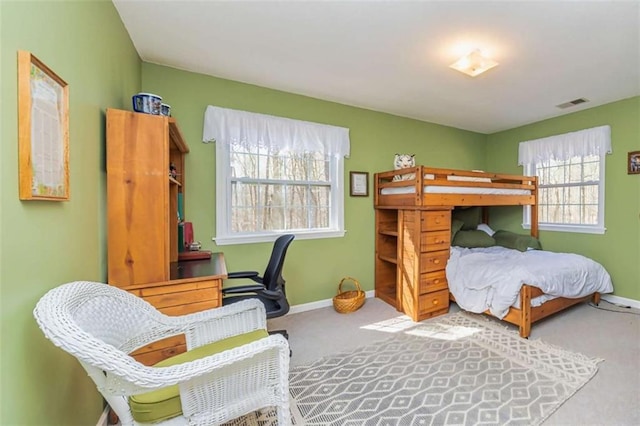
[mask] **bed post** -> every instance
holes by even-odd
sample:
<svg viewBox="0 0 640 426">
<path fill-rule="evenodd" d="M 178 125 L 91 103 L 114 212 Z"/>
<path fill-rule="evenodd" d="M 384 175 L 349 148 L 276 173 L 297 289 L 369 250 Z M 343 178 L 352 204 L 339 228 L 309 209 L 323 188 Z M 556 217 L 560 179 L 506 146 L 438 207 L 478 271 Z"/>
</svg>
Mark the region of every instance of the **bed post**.
<svg viewBox="0 0 640 426">
<path fill-rule="evenodd" d="M 416 198 L 415 203 L 416 206 L 421 206 L 422 204 L 423 190 L 424 192 L 423 184 L 424 174 L 422 165 L 415 167 L 415 194 Z"/>
<path fill-rule="evenodd" d="M 536 238 L 539 238 L 538 225 L 538 180 L 536 175 L 533 179 L 533 187 L 532 194 L 534 198 L 534 204 L 530 206 L 531 218 L 531 235 Z"/>
<path fill-rule="evenodd" d="M 377 173 L 375 173 L 374 176 L 374 209 L 379 203 L 379 178 Z"/>
<path fill-rule="evenodd" d="M 531 326 L 531 287 L 525 284 L 521 287 L 520 296 L 520 306 L 521 314 L 519 327 L 519 331 L 520 337 L 524 338 L 528 338 L 530 334 Z"/>
</svg>

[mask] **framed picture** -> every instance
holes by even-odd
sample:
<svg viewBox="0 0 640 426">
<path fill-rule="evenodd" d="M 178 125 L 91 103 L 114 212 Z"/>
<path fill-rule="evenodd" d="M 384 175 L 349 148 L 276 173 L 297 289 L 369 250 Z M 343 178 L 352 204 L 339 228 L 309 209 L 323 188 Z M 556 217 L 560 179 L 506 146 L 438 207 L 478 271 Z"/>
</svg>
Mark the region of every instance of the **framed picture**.
<svg viewBox="0 0 640 426">
<path fill-rule="evenodd" d="M 640 174 L 640 151 L 633 151 L 628 153 L 628 174 Z"/>
<path fill-rule="evenodd" d="M 69 199 L 69 131 L 68 84 L 37 58 L 27 51 L 18 51 L 18 94 L 19 196 L 21 200 L 42 200 L 63 201 Z"/>
<path fill-rule="evenodd" d="M 350 174 L 350 196 L 357 196 L 368 197 L 369 193 L 368 188 L 368 180 L 369 172 L 359 172 L 351 171 Z"/>
</svg>

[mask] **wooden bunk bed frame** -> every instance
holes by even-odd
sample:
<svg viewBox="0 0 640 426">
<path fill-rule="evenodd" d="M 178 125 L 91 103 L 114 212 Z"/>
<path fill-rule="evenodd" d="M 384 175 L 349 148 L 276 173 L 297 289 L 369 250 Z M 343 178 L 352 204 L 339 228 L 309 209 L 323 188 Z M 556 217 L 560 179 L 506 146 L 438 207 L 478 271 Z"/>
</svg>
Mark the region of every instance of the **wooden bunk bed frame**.
<svg viewBox="0 0 640 426">
<path fill-rule="evenodd" d="M 448 302 L 443 306 L 443 279 L 445 285 L 444 269 L 448 258 L 449 240 L 444 241 L 443 230 L 450 230 L 451 210 L 459 206 L 482 206 L 531 205 L 531 235 L 538 238 L 537 177 L 416 166 L 412 168 L 376 173 L 374 177 L 374 206 L 376 213 L 376 296 L 409 315 L 415 322 L 448 312 Z M 558 297 L 548 301 L 537 307 L 531 306 L 531 300 L 543 294 L 542 289 L 524 283 L 520 292 L 520 308 L 511 307 L 503 320 L 519 327 L 519 335 L 526 339 L 531 333 L 531 324 L 569 307 L 592 299 L 597 304 L 600 298 L 598 293 L 576 299 Z M 506 194 L 431 193 L 424 190 L 425 185 L 436 186 L 527 190 L 527 194 L 512 195 Z M 445 217 L 442 226 L 435 226 L 436 232 L 432 232 L 429 224 L 433 217 Z M 405 193 L 385 193 L 391 188 L 405 188 Z M 387 288 L 395 278 L 395 294 Z M 446 249 L 448 253 L 443 265 L 441 260 Z M 394 210 L 398 217 L 397 221 L 393 221 Z M 389 263 L 395 264 L 395 275 Z M 394 241 L 395 245 L 395 259 L 392 253 Z M 455 301 L 453 295 L 449 294 L 448 299 Z M 416 238 L 420 240 L 420 244 L 413 243 Z M 414 188 L 407 193 L 406 188 Z M 422 221 L 422 225 L 414 223 Z M 415 215 L 424 212 L 421 216 Z"/>
</svg>

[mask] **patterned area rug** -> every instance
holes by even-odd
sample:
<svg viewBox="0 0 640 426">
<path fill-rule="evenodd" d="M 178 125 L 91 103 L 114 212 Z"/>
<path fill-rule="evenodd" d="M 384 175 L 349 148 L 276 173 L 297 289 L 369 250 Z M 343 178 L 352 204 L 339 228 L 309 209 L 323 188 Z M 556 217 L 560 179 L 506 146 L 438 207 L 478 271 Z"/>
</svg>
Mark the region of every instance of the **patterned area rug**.
<svg viewBox="0 0 640 426">
<path fill-rule="evenodd" d="M 373 343 L 351 352 L 323 358 L 306 367 L 293 367 L 290 372 L 290 390 L 296 405 L 292 411 L 295 425 L 465 425 L 472 424 L 495 425 L 536 425 L 542 422 L 596 374 L 599 360 L 572 353 L 536 340 L 522 339 L 513 331 L 482 316 L 460 312 L 418 324 L 413 328 L 399 332 L 387 341 Z M 273 421 L 265 417 L 256 425 L 270 425 Z"/>
</svg>

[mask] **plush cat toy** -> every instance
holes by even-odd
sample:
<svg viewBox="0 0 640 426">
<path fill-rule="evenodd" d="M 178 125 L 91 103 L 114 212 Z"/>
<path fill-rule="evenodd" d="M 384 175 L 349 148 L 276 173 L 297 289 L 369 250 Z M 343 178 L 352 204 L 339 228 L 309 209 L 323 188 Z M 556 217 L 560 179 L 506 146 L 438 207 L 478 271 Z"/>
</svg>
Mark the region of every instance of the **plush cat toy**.
<svg viewBox="0 0 640 426">
<path fill-rule="evenodd" d="M 395 154 L 394 165 L 394 170 L 396 170 L 415 167 L 415 155 L 401 154 Z M 410 180 L 415 179 L 415 173 L 409 173 L 402 175 L 397 175 L 393 177 L 393 181 Z"/>
</svg>

